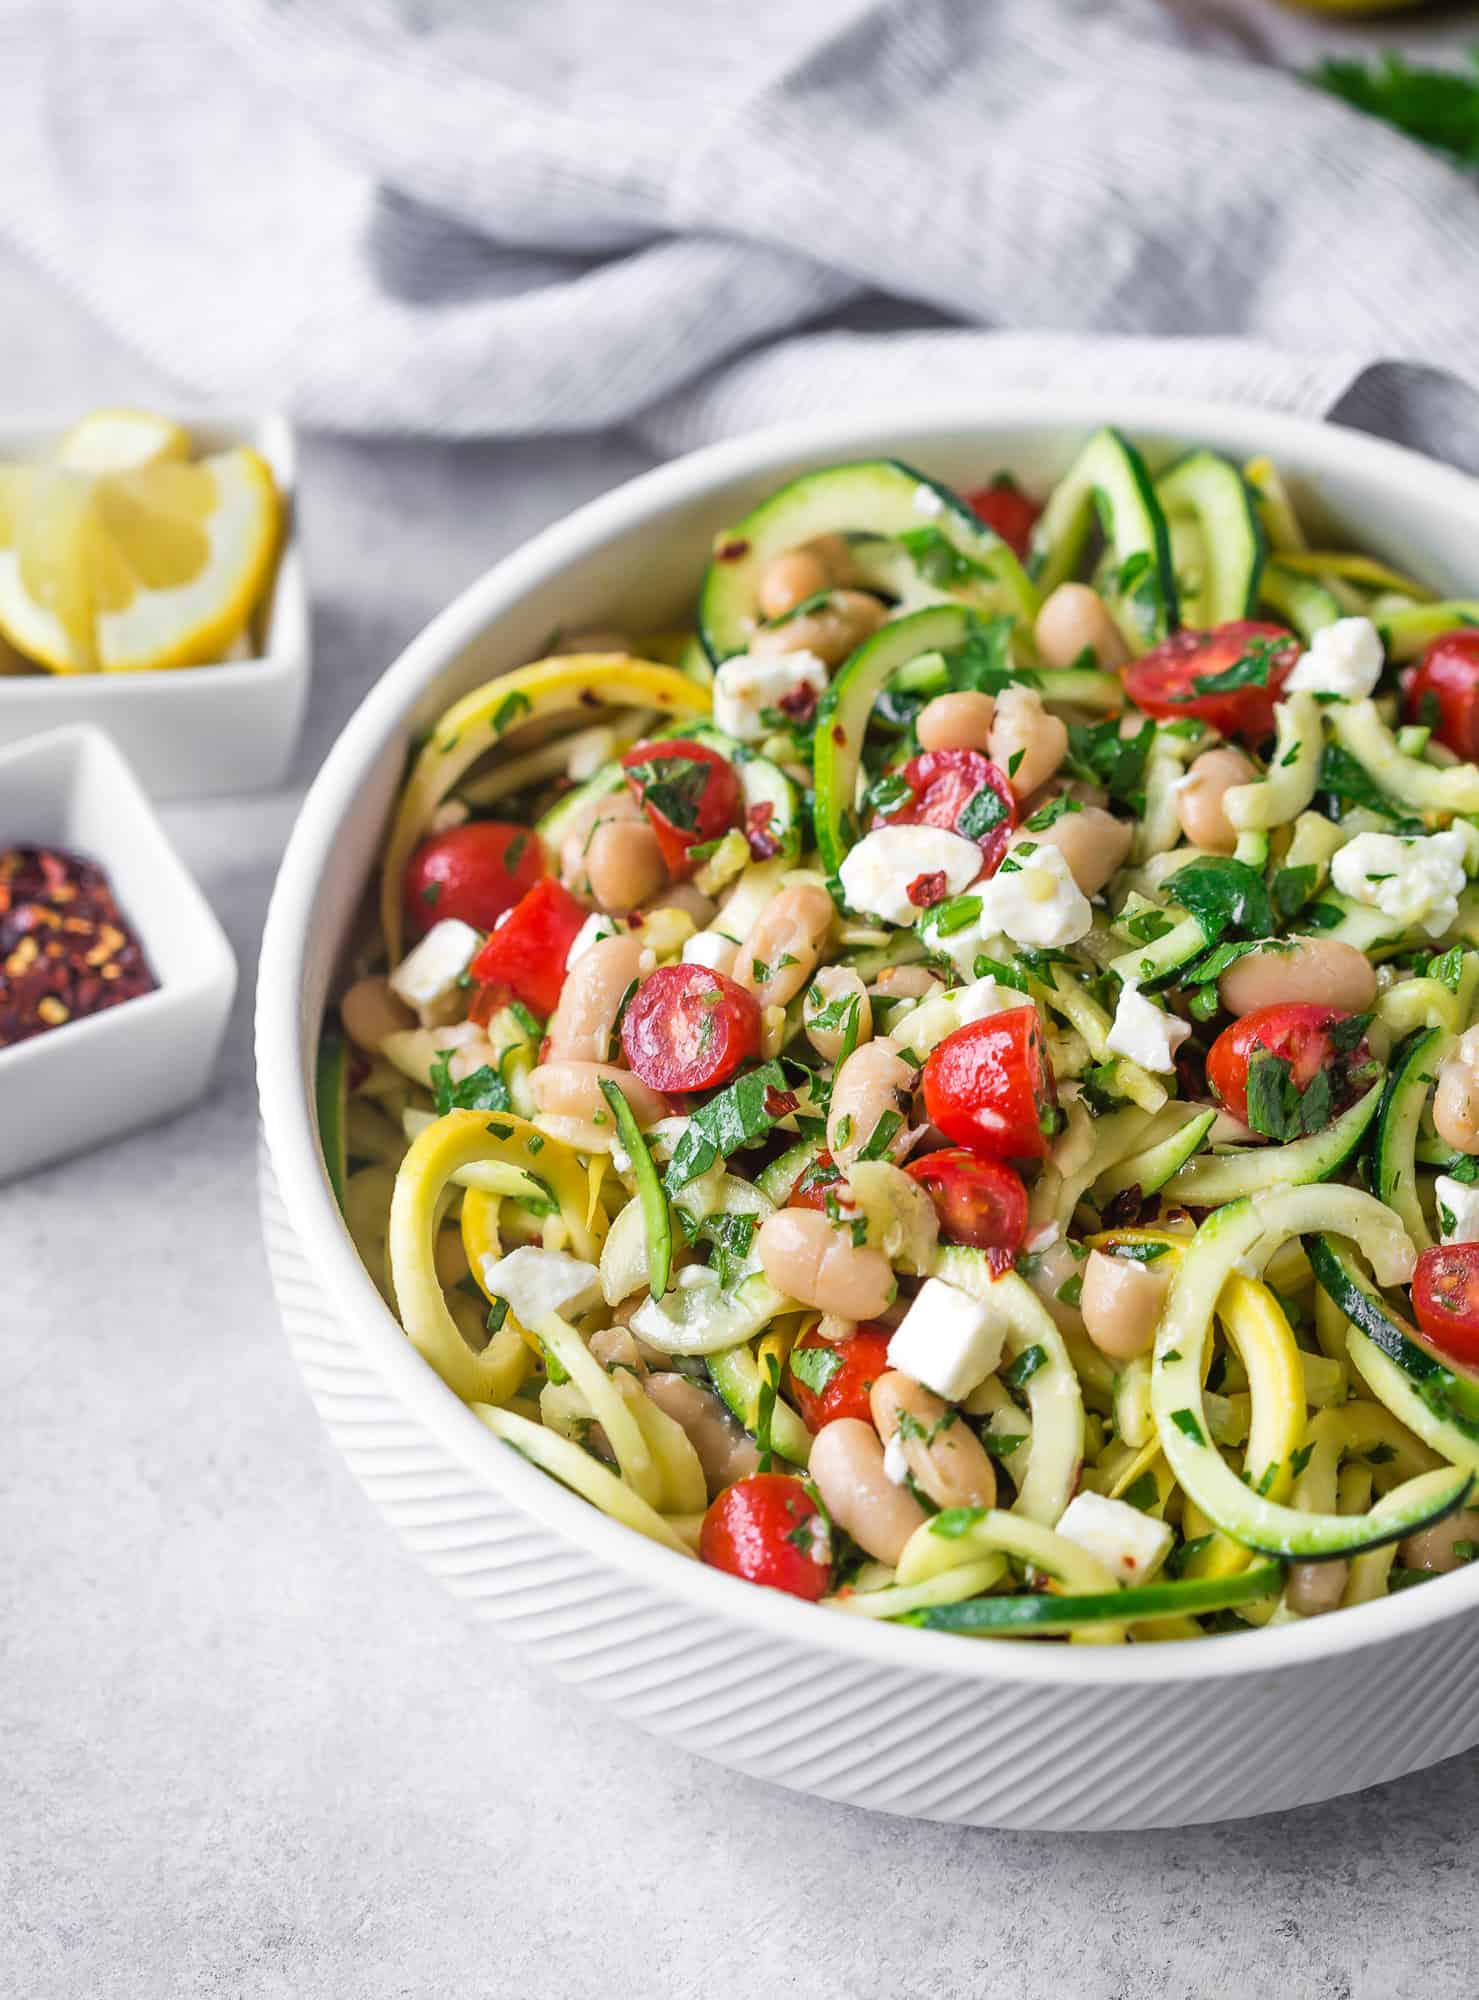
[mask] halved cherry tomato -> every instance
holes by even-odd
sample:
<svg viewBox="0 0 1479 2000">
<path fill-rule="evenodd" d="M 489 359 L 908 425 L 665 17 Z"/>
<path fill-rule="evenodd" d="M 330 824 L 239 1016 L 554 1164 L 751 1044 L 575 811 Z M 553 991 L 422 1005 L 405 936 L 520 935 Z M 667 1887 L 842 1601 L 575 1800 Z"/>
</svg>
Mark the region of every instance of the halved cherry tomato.
<svg viewBox="0 0 1479 2000">
<path fill-rule="evenodd" d="M 1332 1114 L 1348 1101 L 1351 1075 L 1368 1058 L 1364 1041 L 1358 1037 L 1350 1047 L 1338 1047 L 1341 1037 L 1331 1034 L 1336 1025 L 1355 1018 L 1340 1010 L 1314 1003 L 1289 1002 L 1270 1005 L 1245 1014 L 1217 1037 L 1207 1055 L 1206 1075 L 1213 1094 L 1237 1119 L 1248 1122 L 1248 1069 L 1257 1056 L 1267 1053 L 1290 1065 L 1290 1080 L 1301 1097 L 1319 1072 L 1330 1072 Z"/>
<path fill-rule="evenodd" d="M 725 975 L 696 963 L 660 966 L 647 977 L 628 1006 L 621 1027 L 622 1046 L 629 1067 L 656 1091 L 685 1092 L 707 1089 L 726 1081 L 745 1060 L 758 1055 L 761 1037 L 761 1012 L 756 997 Z"/>
<path fill-rule="evenodd" d="M 1479 630 L 1469 629 L 1442 634 L 1430 643 L 1404 686 L 1404 717 L 1410 722 L 1430 722 L 1436 739 L 1467 761 L 1479 760 Z"/>
<path fill-rule="evenodd" d="M 840 1418 L 855 1418 L 871 1423 L 869 1393 L 875 1381 L 888 1370 L 887 1349 L 891 1335 L 889 1329 L 866 1321 L 848 1338 L 830 1344 L 813 1328 L 799 1337 L 787 1365 L 787 1387 L 806 1425 L 814 1433 Z M 802 1364 L 802 1374 L 795 1369 L 798 1357 Z"/>
<path fill-rule="evenodd" d="M 1479 1242 L 1465 1242 L 1430 1247 L 1419 1255 L 1412 1282 L 1412 1302 L 1420 1328 L 1442 1355 L 1460 1369 L 1479 1370 Z"/>
<path fill-rule="evenodd" d="M 820 1210 L 825 1210 L 829 1196 L 835 1199 L 843 1185 L 843 1176 L 829 1151 L 822 1149 L 796 1179 L 787 1201 L 787 1206 Z"/>
<path fill-rule="evenodd" d="M 628 785 L 644 809 L 655 832 L 670 875 L 678 879 L 692 873 L 697 864 L 690 859 L 689 849 L 716 839 L 736 824 L 740 817 L 741 785 L 733 764 L 719 752 L 689 739 L 678 738 L 635 745 L 622 758 Z"/>
<path fill-rule="evenodd" d="M 1016 483 L 1008 473 L 998 473 L 987 486 L 966 493 L 964 497 L 978 519 L 1002 538 L 1020 559 L 1027 557 L 1032 530 L 1042 510 Z"/>
<path fill-rule="evenodd" d="M 1130 663 L 1123 671 L 1123 685 L 1130 700 L 1145 713 L 1164 720 L 1195 716 L 1224 734 L 1255 742 L 1273 733 L 1275 704 L 1300 652 L 1298 640 L 1280 625 L 1252 620 L 1234 620 L 1207 630 L 1180 630 Z M 1254 677 L 1243 684 L 1209 691 L 1203 684 L 1227 674 L 1243 660 L 1251 660 Z"/>
<path fill-rule="evenodd" d="M 545 874 L 545 859 L 539 836 L 526 827 L 495 821 L 470 821 L 429 838 L 417 847 L 406 866 L 402 896 L 409 926 L 418 934 L 445 918 L 457 919 L 485 932 Z"/>
<path fill-rule="evenodd" d="M 565 977 L 567 954 L 589 912 L 556 880 L 546 877 L 529 890 L 488 938 L 468 969 L 482 987 L 469 1010 L 472 1019 L 484 1024 L 511 996 L 545 1018 L 554 1012 Z"/>
<path fill-rule="evenodd" d="M 928 1117 L 946 1137 L 988 1158 L 1008 1160 L 1044 1158 L 1057 1123 L 1055 1082 L 1045 1052 L 1037 1009 L 1027 1004 L 958 1028 L 935 1047 L 925 1065 L 923 1076 L 924 1101 Z"/>
<path fill-rule="evenodd" d="M 984 875 L 994 873 L 1006 850 L 1016 819 L 1015 801 L 1007 776 L 980 751 L 959 748 L 920 753 L 908 761 L 900 773 L 913 795 L 902 805 L 879 814 L 879 825 L 925 824 L 957 832 L 976 840 L 982 851 Z"/>
<path fill-rule="evenodd" d="M 943 1235 L 953 1241 L 984 1251 L 994 1272 L 1009 1268 L 1025 1238 L 1029 1201 L 1021 1178 L 1002 1162 L 959 1147 L 943 1149 L 910 1162 L 905 1171 L 930 1193 Z"/>
<path fill-rule="evenodd" d="M 827 1519 L 801 1479 L 788 1474 L 758 1473 L 733 1484 L 718 1495 L 705 1514 L 700 1534 L 700 1559 L 745 1580 L 816 1602 L 828 1588 L 832 1552 Z"/>
</svg>

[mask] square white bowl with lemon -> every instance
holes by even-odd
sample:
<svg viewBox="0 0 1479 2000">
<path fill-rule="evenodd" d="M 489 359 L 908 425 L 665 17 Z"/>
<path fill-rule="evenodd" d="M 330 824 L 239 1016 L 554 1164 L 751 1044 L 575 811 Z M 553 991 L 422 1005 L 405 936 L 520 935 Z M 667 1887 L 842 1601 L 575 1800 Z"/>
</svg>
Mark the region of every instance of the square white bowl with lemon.
<svg viewBox="0 0 1479 2000">
<path fill-rule="evenodd" d="M 69 723 L 92 723 L 107 731 L 155 798 L 197 797 L 270 788 L 284 777 L 296 746 L 306 702 L 310 661 L 307 598 L 293 513 L 296 461 L 294 434 L 283 417 L 172 419 L 123 410 L 98 412 L 76 425 L 56 421 L 0 432 L 0 747 Z"/>
</svg>

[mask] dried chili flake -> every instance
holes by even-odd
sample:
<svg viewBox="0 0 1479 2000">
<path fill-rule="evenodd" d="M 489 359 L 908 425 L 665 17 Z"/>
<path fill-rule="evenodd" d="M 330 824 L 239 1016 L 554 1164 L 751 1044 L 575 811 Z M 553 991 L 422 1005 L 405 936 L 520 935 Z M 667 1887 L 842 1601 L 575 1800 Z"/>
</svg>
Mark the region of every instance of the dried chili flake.
<svg viewBox="0 0 1479 2000">
<path fill-rule="evenodd" d="M 0 1049 L 154 990 L 156 984 L 139 941 L 121 912 L 105 873 L 93 863 L 60 850 L 15 845 L 0 851 Z"/>
<path fill-rule="evenodd" d="M 938 870 L 920 873 L 907 885 L 906 894 L 912 904 L 920 908 L 929 908 L 943 899 L 946 893 L 948 883 L 945 871 Z"/>
<path fill-rule="evenodd" d="M 781 851 L 781 843 L 769 829 L 774 810 L 773 804 L 767 800 L 750 805 L 746 813 L 746 836 L 751 856 L 756 861 L 770 859 Z"/>
</svg>

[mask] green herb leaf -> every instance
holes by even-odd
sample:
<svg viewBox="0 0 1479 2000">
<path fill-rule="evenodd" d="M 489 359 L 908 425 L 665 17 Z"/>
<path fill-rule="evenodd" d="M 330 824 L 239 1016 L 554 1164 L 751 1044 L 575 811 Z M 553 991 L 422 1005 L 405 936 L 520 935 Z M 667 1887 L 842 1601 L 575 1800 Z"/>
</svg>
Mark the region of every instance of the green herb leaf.
<svg viewBox="0 0 1479 2000">
<path fill-rule="evenodd" d="M 1167 893 L 1195 917 L 1209 945 L 1216 945 L 1232 931 L 1255 937 L 1265 937 L 1274 929 L 1273 914 L 1261 874 L 1230 857 L 1215 857 L 1191 863 L 1171 877 L 1166 886 Z"/>
<path fill-rule="evenodd" d="M 1008 1389 L 1016 1389 L 1024 1387 L 1040 1369 L 1047 1364 L 1047 1353 L 1041 1345 L 1033 1344 L 1023 1350 L 1001 1374 L 1000 1379 Z"/>
<path fill-rule="evenodd" d="M 978 840 L 1004 821 L 1008 815 L 1008 807 L 990 785 L 984 785 L 965 802 L 957 817 L 955 831 L 967 839 Z"/>
<path fill-rule="evenodd" d="M 735 1079 L 692 1114 L 666 1171 L 664 1184 L 670 1196 L 740 1147 L 759 1139 L 797 1106 L 797 1101 L 779 1061 L 772 1060 Z"/>
<path fill-rule="evenodd" d="M 814 1346 L 793 1348 L 789 1357 L 789 1365 L 792 1375 L 815 1395 L 821 1396 L 843 1367 L 843 1358 L 837 1347 L 824 1344 Z"/>
<path fill-rule="evenodd" d="M 711 778 L 710 765 L 697 759 L 672 756 L 653 759 L 627 767 L 627 779 L 637 787 L 644 807 L 661 815 L 671 826 L 686 832 L 697 829 L 699 808 Z"/>
<path fill-rule="evenodd" d="M 431 1086 L 438 1116 L 443 1116 L 453 1109 L 512 1111 L 512 1102 L 508 1087 L 502 1076 L 489 1065 L 484 1064 L 455 1084 L 450 1077 L 451 1051 L 442 1051 L 434 1058 L 430 1067 Z"/>
<path fill-rule="evenodd" d="M 532 703 L 528 695 L 520 691 L 515 691 L 506 696 L 494 711 L 491 719 L 493 732 L 502 733 L 532 709 Z"/>
<path fill-rule="evenodd" d="M 1187 1407 L 1171 1413 L 1171 1421 L 1179 1430 L 1195 1444 L 1205 1445 L 1206 1441 L 1200 1424 L 1194 1412 Z"/>
<path fill-rule="evenodd" d="M 1479 77 L 1456 70 L 1413 64 L 1394 52 L 1375 62 L 1328 59 L 1310 74 L 1310 81 L 1360 111 L 1387 124 L 1467 167 L 1479 166 Z"/>
</svg>

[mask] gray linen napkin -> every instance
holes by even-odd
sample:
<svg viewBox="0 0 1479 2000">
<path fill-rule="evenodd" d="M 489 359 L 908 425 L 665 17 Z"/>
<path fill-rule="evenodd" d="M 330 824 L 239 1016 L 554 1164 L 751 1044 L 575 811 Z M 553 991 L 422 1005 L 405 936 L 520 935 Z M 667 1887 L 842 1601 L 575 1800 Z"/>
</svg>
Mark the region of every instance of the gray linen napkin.
<svg viewBox="0 0 1479 2000">
<path fill-rule="evenodd" d="M 639 422 L 667 449 L 786 416 L 992 386 L 1158 387 L 1340 414 L 1479 463 L 1479 419 L 1441 374 L 1472 371 L 1479 191 L 1459 171 L 1269 64 L 1280 31 L 1254 7 L 1129 0 L 546 0 L 218 0 L 210 7 L 151 0 L 9 0 L 0 23 L 0 232 L 193 396 L 287 406 L 305 423 L 347 430 L 504 436 Z M 906 331 L 847 331 L 882 296 Z"/>
</svg>

